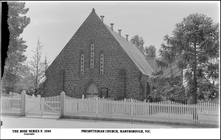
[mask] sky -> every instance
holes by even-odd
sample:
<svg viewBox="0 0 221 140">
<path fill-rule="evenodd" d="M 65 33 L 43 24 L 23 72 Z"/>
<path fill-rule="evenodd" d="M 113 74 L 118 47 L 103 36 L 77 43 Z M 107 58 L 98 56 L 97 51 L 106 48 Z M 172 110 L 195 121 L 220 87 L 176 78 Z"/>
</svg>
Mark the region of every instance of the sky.
<svg viewBox="0 0 221 140">
<path fill-rule="evenodd" d="M 26 2 L 26 6 L 29 10 L 26 16 L 30 17 L 31 21 L 29 25 L 24 30 L 21 36 L 25 40 L 28 47 L 25 53 L 28 62 L 31 58 L 36 47 L 38 38 L 43 46 L 42 55 L 42 62 L 47 55 L 47 60 L 51 63 L 64 47 L 75 33 L 91 12 L 93 7 L 94 8 L 98 16 L 104 15 L 104 23 L 110 26 L 110 23 L 114 23 L 114 30 L 122 29 L 121 35 L 129 34 L 129 41 L 134 35 L 138 35 L 143 38 L 145 43 L 144 46 L 154 45 L 158 51 L 163 41 L 163 37 L 167 34 L 170 36 L 176 24 L 182 21 L 184 17 L 186 17 L 191 14 L 196 13 L 204 14 L 208 17 L 211 17 L 216 24 L 220 22 L 219 16 L 220 11 L 219 2 L 144 2 L 106 2 L 45 2 Z"/>
</svg>

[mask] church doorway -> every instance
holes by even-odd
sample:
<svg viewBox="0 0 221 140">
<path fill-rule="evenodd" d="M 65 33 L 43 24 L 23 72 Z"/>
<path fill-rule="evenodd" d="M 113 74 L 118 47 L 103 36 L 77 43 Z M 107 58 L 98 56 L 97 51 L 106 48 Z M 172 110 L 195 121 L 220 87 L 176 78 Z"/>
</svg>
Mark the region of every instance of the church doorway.
<svg viewBox="0 0 221 140">
<path fill-rule="evenodd" d="M 97 86 L 93 83 L 89 85 L 86 91 L 86 98 L 94 97 L 98 97 L 98 90 Z"/>
</svg>

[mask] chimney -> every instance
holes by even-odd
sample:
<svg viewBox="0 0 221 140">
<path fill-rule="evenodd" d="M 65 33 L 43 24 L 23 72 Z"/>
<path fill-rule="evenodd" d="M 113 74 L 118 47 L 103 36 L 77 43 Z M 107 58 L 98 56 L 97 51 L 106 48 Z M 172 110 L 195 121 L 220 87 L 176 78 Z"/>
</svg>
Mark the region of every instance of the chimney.
<svg viewBox="0 0 221 140">
<path fill-rule="evenodd" d="M 126 39 L 128 42 L 128 36 L 130 35 L 126 35 Z"/>
<path fill-rule="evenodd" d="M 118 32 L 119 30 L 119 34 L 121 37 L 121 31 L 123 30 L 119 29 Z"/>
<path fill-rule="evenodd" d="M 114 23 L 110 23 L 111 27 L 112 32 L 113 31 L 113 27 Z"/>
<path fill-rule="evenodd" d="M 104 16 L 102 14 L 100 17 L 102 21 L 103 23 L 104 21 Z"/>
</svg>

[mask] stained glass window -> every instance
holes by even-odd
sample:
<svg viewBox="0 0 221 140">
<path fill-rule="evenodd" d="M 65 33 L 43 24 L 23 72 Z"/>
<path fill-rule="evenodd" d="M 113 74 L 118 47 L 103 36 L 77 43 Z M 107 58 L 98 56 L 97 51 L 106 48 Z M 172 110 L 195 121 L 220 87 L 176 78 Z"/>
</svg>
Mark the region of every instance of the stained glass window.
<svg viewBox="0 0 221 140">
<path fill-rule="evenodd" d="M 91 44 L 91 51 L 90 58 L 91 56 L 90 61 L 90 68 L 94 68 L 94 44 Z"/>
<path fill-rule="evenodd" d="M 101 54 L 100 57 L 100 74 L 103 74 L 104 72 L 104 54 Z"/>
<path fill-rule="evenodd" d="M 84 74 L 84 54 L 81 54 L 81 64 L 80 68 L 81 74 Z"/>
</svg>

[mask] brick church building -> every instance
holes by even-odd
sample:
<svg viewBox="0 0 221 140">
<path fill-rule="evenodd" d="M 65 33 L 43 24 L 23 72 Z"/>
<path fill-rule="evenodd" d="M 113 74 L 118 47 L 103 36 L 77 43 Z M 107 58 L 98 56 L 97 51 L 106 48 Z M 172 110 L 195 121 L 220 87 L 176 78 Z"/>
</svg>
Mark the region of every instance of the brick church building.
<svg viewBox="0 0 221 140">
<path fill-rule="evenodd" d="M 148 79 L 152 77 L 153 69 L 145 58 L 145 57 L 138 48 L 133 45 L 128 39 L 128 34 L 125 38 L 121 34 L 121 29 L 116 32 L 114 31 L 112 22 L 110 27 L 106 25 L 103 21 L 104 16 L 99 17 L 93 8 L 93 10 L 83 23 L 49 67 L 46 72 L 46 76 L 47 78 L 44 85 L 44 96 L 48 96 L 59 95 L 63 91 L 69 96 L 76 98 L 86 97 L 97 96 L 107 98 L 115 99 L 132 98 L 142 100 L 150 93 L 150 86 L 148 83 Z"/>
</svg>

